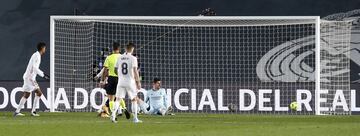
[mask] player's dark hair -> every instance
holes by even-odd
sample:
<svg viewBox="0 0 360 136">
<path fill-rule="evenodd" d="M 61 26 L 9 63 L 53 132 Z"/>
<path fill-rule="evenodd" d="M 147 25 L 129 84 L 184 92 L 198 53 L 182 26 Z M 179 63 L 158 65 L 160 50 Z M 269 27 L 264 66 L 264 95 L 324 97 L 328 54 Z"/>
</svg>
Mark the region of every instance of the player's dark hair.
<svg viewBox="0 0 360 136">
<path fill-rule="evenodd" d="M 130 50 L 135 47 L 135 44 L 131 42 L 130 42 L 125 46 L 126 50 Z"/>
<path fill-rule="evenodd" d="M 119 50 L 120 48 L 120 44 L 118 42 L 114 42 L 113 45 L 113 50 Z"/>
<path fill-rule="evenodd" d="M 42 48 L 46 47 L 46 44 L 43 42 L 39 42 L 37 45 L 37 49 L 38 51 L 42 50 Z"/>
<path fill-rule="evenodd" d="M 153 81 L 153 83 L 158 83 L 156 82 L 161 81 L 161 79 L 159 78 L 154 78 Z"/>
</svg>

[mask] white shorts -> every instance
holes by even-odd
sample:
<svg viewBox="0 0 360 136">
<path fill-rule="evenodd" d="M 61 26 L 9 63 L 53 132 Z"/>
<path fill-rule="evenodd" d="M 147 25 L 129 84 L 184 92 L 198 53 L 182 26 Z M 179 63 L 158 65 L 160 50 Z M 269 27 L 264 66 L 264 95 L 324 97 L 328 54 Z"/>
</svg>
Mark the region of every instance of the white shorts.
<svg viewBox="0 0 360 136">
<path fill-rule="evenodd" d="M 31 92 L 37 89 L 39 89 L 39 86 L 37 82 L 33 80 L 29 79 L 24 79 L 23 87 L 22 87 L 24 92 Z"/>
<path fill-rule="evenodd" d="M 137 95 L 138 91 L 137 91 L 135 83 L 133 83 L 129 85 L 123 85 L 119 84 L 117 85 L 116 94 L 115 96 L 119 98 L 123 98 L 121 99 L 125 98 L 126 92 L 128 95 L 128 96 L 131 100 L 135 98 Z"/>
</svg>

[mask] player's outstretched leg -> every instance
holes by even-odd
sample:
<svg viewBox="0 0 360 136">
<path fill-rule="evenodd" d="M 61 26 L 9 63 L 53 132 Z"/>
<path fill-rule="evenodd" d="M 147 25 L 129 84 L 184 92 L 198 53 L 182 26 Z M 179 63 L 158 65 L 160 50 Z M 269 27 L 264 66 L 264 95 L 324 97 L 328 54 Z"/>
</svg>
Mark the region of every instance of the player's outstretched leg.
<svg viewBox="0 0 360 136">
<path fill-rule="evenodd" d="M 27 99 L 30 95 L 30 92 L 24 92 L 23 97 L 22 97 L 18 106 L 16 110 L 13 115 L 14 117 L 19 116 L 26 116 L 24 114 L 20 113 L 21 109 L 24 105 L 26 103 Z"/>
<path fill-rule="evenodd" d="M 149 107 L 145 102 L 140 99 L 138 99 L 138 106 L 140 106 L 140 108 L 144 113 L 145 114 L 150 114 L 150 112 L 147 108 Z"/>
<path fill-rule="evenodd" d="M 107 96 L 106 95 L 102 104 L 101 103 L 102 107 L 108 107 L 109 103 L 109 100 Z M 104 108 L 101 108 L 97 111 L 100 115 L 100 113 L 104 112 Z"/>
</svg>

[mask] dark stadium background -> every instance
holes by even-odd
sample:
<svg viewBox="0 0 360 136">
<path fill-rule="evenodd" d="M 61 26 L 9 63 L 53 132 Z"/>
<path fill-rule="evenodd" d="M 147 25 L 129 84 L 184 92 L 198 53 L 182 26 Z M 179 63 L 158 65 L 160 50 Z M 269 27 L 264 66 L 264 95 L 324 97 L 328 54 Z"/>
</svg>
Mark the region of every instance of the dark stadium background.
<svg viewBox="0 0 360 136">
<path fill-rule="evenodd" d="M 0 62 L 0 86 L 11 90 L 13 86 L 21 86 L 22 77 L 31 54 L 36 50 L 35 46 L 37 42 L 43 41 L 49 44 L 49 15 L 108 15 L 131 16 L 189 16 L 196 15 L 206 8 L 213 8 L 219 16 L 316 16 L 320 15 L 322 17 L 336 13 L 344 12 L 360 8 L 360 0 L 2 0 L 0 3 Z M 49 50 L 42 59 L 40 68 L 45 72 L 49 74 L 50 56 Z M 352 81 L 360 80 L 360 69 L 358 65 L 352 65 Z M 360 91 L 359 83 L 354 83 L 351 87 Z"/>
<path fill-rule="evenodd" d="M 266 0 L 176 0 L 2 0 L 0 3 L 0 62 L 0 80 L 22 80 L 22 75 L 25 70 L 26 65 L 29 58 L 34 51 L 35 44 L 39 41 L 44 41 L 49 44 L 49 15 L 73 15 L 76 8 L 77 14 L 96 15 L 120 15 L 124 16 L 128 15 L 141 16 L 188 16 L 195 15 L 204 9 L 210 7 L 217 11 L 217 15 L 232 16 L 296 16 L 317 15 L 324 16 L 335 13 L 348 11 L 353 9 L 360 8 L 360 0 Z M 42 60 L 41 68 L 47 73 L 49 73 L 49 53 L 48 51 Z"/>
</svg>

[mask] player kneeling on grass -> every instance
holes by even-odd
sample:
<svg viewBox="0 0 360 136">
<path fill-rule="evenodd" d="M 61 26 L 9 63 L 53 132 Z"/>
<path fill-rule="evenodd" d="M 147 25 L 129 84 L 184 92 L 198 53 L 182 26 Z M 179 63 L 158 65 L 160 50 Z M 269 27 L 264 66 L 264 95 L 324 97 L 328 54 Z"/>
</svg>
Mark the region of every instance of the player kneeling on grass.
<svg viewBox="0 0 360 136">
<path fill-rule="evenodd" d="M 144 102 L 140 101 L 139 104 L 141 108 L 144 112 L 145 114 L 160 115 L 166 115 L 171 109 L 171 108 L 168 104 L 167 94 L 166 93 L 164 88 L 161 88 L 161 80 L 158 78 L 154 78 L 153 83 L 152 81 L 153 88 L 147 91 L 147 94 L 144 99 L 148 104 L 149 106 L 149 109 Z"/>
<path fill-rule="evenodd" d="M 24 116 L 24 114 L 20 113 L 21 108 L 22 108 L 30 95 L 32 91 L 35 91 L 36 95 L 34 99 L 33 106 L 31 111 L 31 115 L 34 116 L 38 116 L 40 115 L 36 113 L 36 108 L 39 104 L 39 100 L 42 94 L 42 92 L 36 81 L 36 76 L 38 75 L 48 80 L 49 80 L 49 76 L 43 73 L 39 68 L 41 61 L 41 56 L 46 53 L 45 52 L 46 48 L 46 44 L 42 42 L 39 42 L 37 46 L 37 52 L 34 53 L 31 57 L 28 64 L 25 72 L 23 76 L 24 83 L 22 89 L 23 87 L 23 96 L 20 101 L 18 107 L 14 113 L 14 117 L 17 116 Z"/>
</svg>

